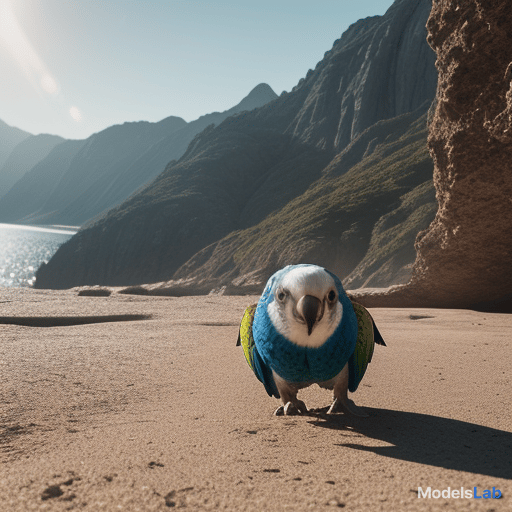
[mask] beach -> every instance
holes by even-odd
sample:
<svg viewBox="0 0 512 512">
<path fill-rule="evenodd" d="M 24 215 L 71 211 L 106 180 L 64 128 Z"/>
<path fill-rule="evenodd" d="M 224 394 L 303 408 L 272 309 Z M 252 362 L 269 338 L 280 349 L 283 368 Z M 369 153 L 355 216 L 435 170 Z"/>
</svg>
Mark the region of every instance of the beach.
<svg viewBox="0 0 512 512">
<path fill-rule="evenodd" d="M 0 510 L 9 511 L 52 510 L 158 511 L 181 507 L 191 510 L 245 510 L 250 511 L 309 510 L 392 511 L 454 510 L 503 511 L 512 509 L 512 434 L 511 363 L 512 316 L 464 310 L 379 308 L 369 309 L 388 347 L 377 346 L 364 380 L 351 398 L 368 412 L 369 418 L 325 414 L 331 399 L 330 393 L 315 386 L 298 394 L 312 411 L 306 416 L 274 417 L 278 401 L 267 396 L 236 345 L 239 323 L 245 308 L 257 300 L 258 296 L 216 296 L 172 297 L 139 295 L 79 296 L 77 289 L 62 291 L 4 288 L 0 289 Z M 431 497 L 419 497 L 419 490 L 431 489 Z M 498 489 L 502 498 L 483 497 L 487 491 L 495 495 Z M 454 496 L 469 489 L 472 498 Z"/>
</svg>

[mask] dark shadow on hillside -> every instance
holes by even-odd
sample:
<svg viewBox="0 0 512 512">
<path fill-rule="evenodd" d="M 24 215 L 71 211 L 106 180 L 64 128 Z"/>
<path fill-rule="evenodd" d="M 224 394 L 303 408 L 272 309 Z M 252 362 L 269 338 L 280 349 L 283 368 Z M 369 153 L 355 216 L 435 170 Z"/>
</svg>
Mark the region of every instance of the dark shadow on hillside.
<svg viewBox="0 0 512 512">
<path fill-rule="evenodd" d="M 343 415 L 327 415 L 323 409 L 316 412 L 318 419 L 308 422 L 317 427 L 340 430 L 340 441 L 336 446 L 371 452 L 384 456 L 454 470 L 508 479 L 512 479 L 512 433 L 462 421 L 417 413 L 382 409 L 365 408 L 370 418 L 356 418 Z M 357 432 L 367 437 L 380 440 L 394 446 L 372 447 L 354 443 L 344 439 L 344 431 Z"/>
</svg>

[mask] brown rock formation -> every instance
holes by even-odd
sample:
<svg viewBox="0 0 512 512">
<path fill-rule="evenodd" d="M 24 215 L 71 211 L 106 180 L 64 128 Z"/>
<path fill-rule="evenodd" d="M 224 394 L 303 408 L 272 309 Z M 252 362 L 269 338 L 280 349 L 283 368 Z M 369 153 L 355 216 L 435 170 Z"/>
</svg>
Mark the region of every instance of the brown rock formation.
<svg viewBox="0 0 512 512">
<path fill-rule="evenodd" d="M 429 45 L 437 52 L 438 86 L 435 112 L 430 125 L 429 148 L 435 163 L 434 179 L 439 207 L 436 217 L 428 229 L 418 234 L 416 242 L 417 256 L 411 281 L 407 285 L 393 288 L 384 294 L 359 294 L 359 300 L 369 306 L 479 307 L 491 310 L 512 311 L 512 281 L 512 171 L 512 3 L 508 0 L 438 0 L 433 2 L 433 8 L 427 24 Z"/>
</svg>

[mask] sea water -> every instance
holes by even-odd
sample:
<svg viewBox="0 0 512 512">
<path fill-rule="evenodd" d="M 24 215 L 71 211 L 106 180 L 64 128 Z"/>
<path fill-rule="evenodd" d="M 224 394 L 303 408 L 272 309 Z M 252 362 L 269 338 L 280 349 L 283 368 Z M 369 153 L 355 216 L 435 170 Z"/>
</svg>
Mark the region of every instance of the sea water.
<svg viewBox="0 0 512 512">
<path fill-rule="evenodd" d="M 62 226 L 34 226 L 7 224 L 0 223 L 0 286 L 7 287 L 31 287 L 35 282 L 35 272 L 43 262 L 47 263 L 60 246 L 74 234 L 78 228 Z"/>
</svg>

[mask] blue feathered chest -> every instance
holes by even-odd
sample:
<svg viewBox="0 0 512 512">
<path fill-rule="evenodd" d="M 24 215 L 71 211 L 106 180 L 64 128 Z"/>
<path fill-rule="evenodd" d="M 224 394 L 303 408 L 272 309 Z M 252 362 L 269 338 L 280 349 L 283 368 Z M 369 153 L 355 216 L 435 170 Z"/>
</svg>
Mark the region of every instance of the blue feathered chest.
<svg viewBox="0 0 512 512">
<path fill-rule="evenodd" d="M 268 305 L 273 299 L 270 288 L 264 292 L 259 302 L 255 314 L 252 329 L 255 345 L 263 361 L 282 378 L 290 382 L 316 382 L 329 380 L 336 376 L 343 368 L 353 353 L 355 348 L 358 330 L 357 319 L 350 301 L 344 294 L 339 296 L 343 307 L 343 317 L 333 334 L 318 348 L 298 346 L 277 331 L 270 319 L 267 311 Z"/>
</svg>

